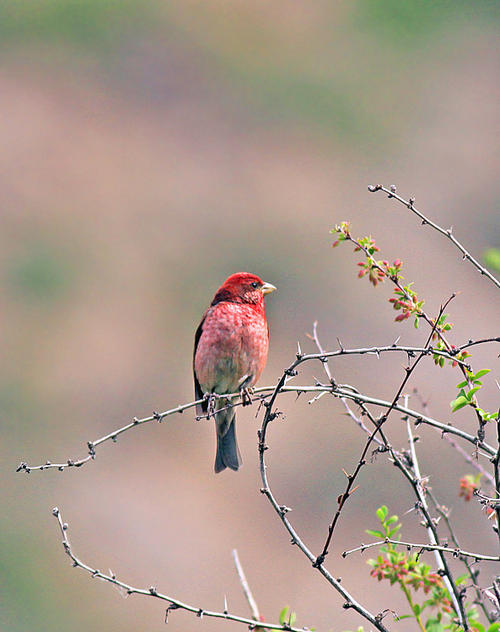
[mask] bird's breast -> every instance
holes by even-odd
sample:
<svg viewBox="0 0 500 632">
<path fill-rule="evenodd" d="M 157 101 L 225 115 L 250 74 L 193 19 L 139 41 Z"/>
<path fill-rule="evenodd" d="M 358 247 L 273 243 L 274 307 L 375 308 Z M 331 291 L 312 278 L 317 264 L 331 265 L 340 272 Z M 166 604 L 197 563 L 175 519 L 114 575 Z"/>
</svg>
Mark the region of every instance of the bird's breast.
<svg viewBox="0 0 500 632">
<path fill-rule="evenodd" d="M 252 306 L 233 303 L 218 303 L 207 312 L 195 356 L 195 369 L 198 380 L 204 392 L 237 392 L 241 386 L 243 379 L 246 386 L 252 386 L 260 376 L 266 362 L 268 350 L 268 329 L 264 313 L 257 310 Z"/>
</svg>

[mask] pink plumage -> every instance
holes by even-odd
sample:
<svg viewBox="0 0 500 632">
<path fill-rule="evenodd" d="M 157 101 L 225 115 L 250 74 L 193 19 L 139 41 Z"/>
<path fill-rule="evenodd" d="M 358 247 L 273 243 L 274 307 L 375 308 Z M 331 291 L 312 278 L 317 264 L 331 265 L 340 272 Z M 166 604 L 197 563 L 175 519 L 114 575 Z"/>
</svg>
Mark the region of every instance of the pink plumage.
<svg viewBox="0 0 500 632">
<path fill-rule="evenodd" d="M 267 358 L 269 333 L 264 304 L 264 295 L 275 290 L 274 286 L 249 273 L 236 273 L 229 277 L 216 293 L 210 306 L 204 315 L 196 333 L 193 363 L 196 399 L 200 399 L 208 393 L 221 394 L 243 392 L 255 385 L 265 366 Z M 236 471 L 241 464 L 241 457 L 237 445 L 235 431 L 235 408 L 227 408 L 230 400 L 222 398 L 216 400 L 216 409 L 217 451 L 214 471 L 219 472 L 228 467 Z M 208 411 L 208 400 L 197 407 L 200 414 Z"/>
</svg>

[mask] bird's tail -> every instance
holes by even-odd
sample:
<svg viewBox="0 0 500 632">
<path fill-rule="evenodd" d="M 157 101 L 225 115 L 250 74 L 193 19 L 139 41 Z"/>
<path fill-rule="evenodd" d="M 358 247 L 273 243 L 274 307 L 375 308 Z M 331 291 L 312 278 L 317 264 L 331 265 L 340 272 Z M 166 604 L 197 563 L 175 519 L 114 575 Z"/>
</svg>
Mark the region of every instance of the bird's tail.
<svg viewBox="0 0 500 632">
<path fill-rule="evenodd" d="M 216 474 L 228 467 L 237 472 L 242 462 L 241 456 L 237 444 L 235 429 L 235 410 L 231 409 L 216 412 L 217 448 L 214 470 Z"/>
</svg>

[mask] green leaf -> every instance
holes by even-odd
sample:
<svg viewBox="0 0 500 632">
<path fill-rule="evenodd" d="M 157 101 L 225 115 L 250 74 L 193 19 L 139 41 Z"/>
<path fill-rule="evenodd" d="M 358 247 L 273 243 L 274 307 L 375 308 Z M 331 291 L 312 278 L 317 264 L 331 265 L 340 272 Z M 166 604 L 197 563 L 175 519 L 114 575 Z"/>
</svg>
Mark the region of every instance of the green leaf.
<svg viewBox="0 0 500 632">
<path fill-rule="evenodd" d="M 385 537 L 385 533 L 381 533 L 383 532 L 376 530 L 372 530 L 368 529 L 367 528 L 366 533 L 375 537 L 381 538 L 384 539 Z"/>
<path fill-rule="evenodd" d="M 472 629 L 477 630 L 477 632 L 484 632 L 485 630 L 484 626 L 479 622 L 477 621 L 469 621 Z"/>
<path fill-rule="evenodd" d="M 452 408 L 452 412 L 455 412 L 465 406 L 469 403 L 466 397 L 462 396 L 459 396 L 459 397 L 451 402 L 450 403 L 450 407 Z"/>
<path fill-rule="evenodd" d="M 468 401 L 471 401 L 472 398 L 475 393 L 479 390 L 480 390 L 481 386 L 477 386 L 473 388 L 466 394 Z"/>
<path fill-rule="evenodd" d="M 384 523 L 388 526 L 392 524 L 398 520 L 398 516 L 396 515 L 394 515 L 390 517 Z"/>
<path fill-rule="evenodd" d="M 383 505 L 376 510 L 376 513 L 381 522 L 383 522 L 387 516 L 388 510 L 387 506 Z"/>
<path fill-rule="evenodd" d="M 281 625 L 285 624 L 287 622 L 287 618 L 289 610 L 289 606 L 285 606 L 281 611 L 279 617 L 279 621 Z"/>
<path fill-rule="evenodd" d="M 443 624 L 437 619 L 429 618 L 426 623 L 425 626 L 426 632 L 444 632 L 445 628 Z"/>
<path fill-rule="evenodd" d="M 494 623 L 488 627 L 487 632 L 498 632 L 500 629 L 500 622 L 495 622 L 497 623 Z"/>
<path fill-rule="evenodd" d="M 417 329 L 419 328 L 419 319 L 420 321 L 419 317 L 416 317 L 414 321 L 414 328 Z"/>
<path fill-rule="evenodd" d="M 297 617 L 295 612 L 291 612 L 289 619 L 289 625 L 292 626 L 293 626 L 295 622 Z"/>
<path fill-rule="evenodd" d="M 496 248 L 488 248 L 483 254 L 483 259 L 486 265 L 491 268 L 497 272 L 500 272 L 500 249 Z"/>
<path fill-rule="evenodd" d="M 467 582 L 469 578 L 469 574 L 467 573 L 466 573 L 456 578 L 455 582 L 457 586 L 463 584 Z"/>
<path fill-rule="evenodd" d="M 414 604 L 413 607 L 413 611 L 416 616 L 419 616 L 421 612 L 421 608 L 419 604 Z"/>
<path fill-rule="evenodd" d="M 475 376 L 475 378 L 479 378 L 485 375 L 491 371 L 490 369 L 485 369 L 478 371 Z"/>
<path fill-rule="evenodd" d="M 468 383 L 467 381 L 464 381 L 457 384 L 456 388 L 462 388 L 466 387 Z"/>
</svg>

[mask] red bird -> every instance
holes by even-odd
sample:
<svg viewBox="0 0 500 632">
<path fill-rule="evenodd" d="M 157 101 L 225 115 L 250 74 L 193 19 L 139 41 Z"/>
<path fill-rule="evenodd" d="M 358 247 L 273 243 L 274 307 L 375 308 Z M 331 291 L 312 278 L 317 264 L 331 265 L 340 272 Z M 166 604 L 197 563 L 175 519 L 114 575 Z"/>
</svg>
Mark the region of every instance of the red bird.
<svg viewBox="0 0 500 632">
<path fill-rule="evenodd" d="M 222 394 L 241 392 L 244 400 L 248 400 L 248 391 L 258 380 L 266 364 L 268 349 L 269 330 L 265 314 L 264 295 L 276 290 L 275 286 L 264 282 L 257 275 L 242 272 L 231 275 L 217 291 L 196 332 L 193 359 L 195 394 L 196 400 L 212 393 Z M 215 416 L 217 439 L 217 450 L 214 470 L 218 473 L 227 467 L 237 471 L 242 463 L 236 440 L 234 407 L 227 408 L 230 399 L 218 398 L 215 404 Z M 196 408 L 199 415 L 209 411 L 209 397 Z"/>
</svg>

